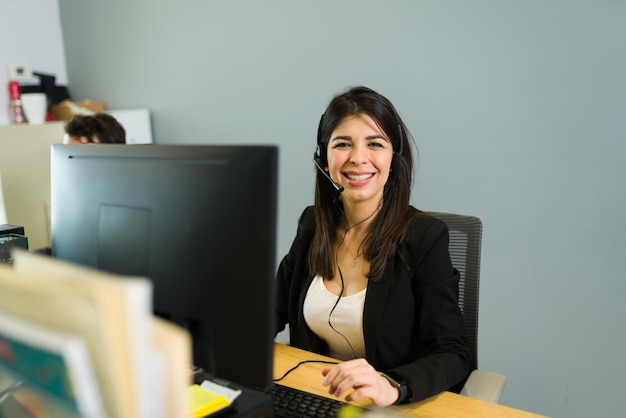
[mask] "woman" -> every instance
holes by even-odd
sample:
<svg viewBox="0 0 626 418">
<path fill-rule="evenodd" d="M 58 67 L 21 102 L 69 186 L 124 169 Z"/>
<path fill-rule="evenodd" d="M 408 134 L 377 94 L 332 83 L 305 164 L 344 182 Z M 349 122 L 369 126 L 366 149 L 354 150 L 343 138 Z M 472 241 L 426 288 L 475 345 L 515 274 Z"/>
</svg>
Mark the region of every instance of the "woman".
<svg viewBox="0 0 626 418">
<path fill-rule="evenodd" d="M 331 101 L 319 124 L 315 162 L 319 170 L 316 181 L 314 206 L 305 209 L 300 218 L 296 237 L 289 252 L 280 263 L 277 278 L 277 333 L 290 324 L 290 345 L 344 360 L 333 368 L 323 368 L 323 385 L 328 386 L 330 393 L 341 398 L 350 388 L 355 390 L 345 398 L 348 402 L 368 397 L 378 406 L 417 401 L 444 390 L 457 389 L 468 375 L 468 355 L 461 312 L 458 306 L 458 272 L 452 267 L 448 250 L 448 230 L 444 223 L 410 206 L 413 164 L 408 130 L 387 98 L 366 87 L 355 87 L 336 97 Z"/>
</svg>

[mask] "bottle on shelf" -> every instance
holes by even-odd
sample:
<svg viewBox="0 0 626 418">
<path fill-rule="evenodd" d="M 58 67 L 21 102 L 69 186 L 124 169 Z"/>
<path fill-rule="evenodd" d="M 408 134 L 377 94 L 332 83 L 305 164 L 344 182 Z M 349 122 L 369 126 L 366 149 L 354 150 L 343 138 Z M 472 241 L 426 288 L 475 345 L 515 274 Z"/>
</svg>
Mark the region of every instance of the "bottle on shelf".
<svg viewBox="0 0 626 418">
<path fill-rule="evenodd" d="M 21 99 L 21 91 L 19 83 L 16 81 L 9 81 L 8 87 L 9 89 L 9 116 L 11 124 L 23 124 L 27 122 L 23 109 Z"/>
</svg>

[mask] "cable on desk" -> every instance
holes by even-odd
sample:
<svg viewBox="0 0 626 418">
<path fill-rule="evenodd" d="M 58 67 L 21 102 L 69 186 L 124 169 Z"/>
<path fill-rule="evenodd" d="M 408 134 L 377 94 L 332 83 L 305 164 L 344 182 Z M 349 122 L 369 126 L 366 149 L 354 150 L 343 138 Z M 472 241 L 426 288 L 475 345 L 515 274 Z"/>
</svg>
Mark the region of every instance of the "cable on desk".
<svg viewBox="0 0 626 418">
<path fill-rule="evenodd" d="M 277 382 L 283 379 L 289 374 L 293 371 L 295 370 L 302 365 L 307 363 L 311 363 L 332 364 L 338 364 L 340 363 L 335 361 L 315 360 L 303 360 L 293 367 L 285 372 L 281 377 L 272 380 L 275 382 Z"/>
</svg>

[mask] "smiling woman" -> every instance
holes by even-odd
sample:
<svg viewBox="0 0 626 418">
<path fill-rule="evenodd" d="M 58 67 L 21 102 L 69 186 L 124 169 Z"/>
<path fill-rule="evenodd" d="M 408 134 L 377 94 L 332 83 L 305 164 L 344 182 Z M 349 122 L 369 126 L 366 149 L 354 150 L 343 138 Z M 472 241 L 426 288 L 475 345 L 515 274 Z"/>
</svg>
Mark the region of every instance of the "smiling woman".
<svg viewBox="0 0 626 418">
<path fill-rule="evenodd" d="M 352 401 L 367 397 L 378 406 L 417 401 L 445 390 L 459 390 L 468 374 L 468 355 L 462 316 L 458 306 L 458 272 L 452 267 L 448 250 L 448 230 L 446 224 L 409 205 L 413 163 L 408 131 L 391 102 L 385 97 L 366 87 L 354 87 L 332 99 L 319 123 L 315 163 L 318 168 L 314 206 L 305 209 L 300 219 L 297 234 L 290 251 L 281 262 L 277 277 L 276 333 L 289 324 L 291 345 L 343 360 L 339 365 L 323 369 L 323 384 L 331 394 Z"/>
</svg>

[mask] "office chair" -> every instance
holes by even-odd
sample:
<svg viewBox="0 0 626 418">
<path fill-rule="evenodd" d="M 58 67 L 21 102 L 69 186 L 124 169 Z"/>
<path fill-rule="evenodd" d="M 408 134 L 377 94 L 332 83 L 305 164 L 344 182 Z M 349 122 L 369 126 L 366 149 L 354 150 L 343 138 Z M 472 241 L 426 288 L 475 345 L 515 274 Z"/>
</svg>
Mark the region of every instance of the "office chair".
<svg viewBox="0 0 626 418">
<path fill-rule="evenodd" d="M 438 212 L 426 212 L 429 214 L 445 222 L 449 229 L 449 250 L 453 266 L 459 271 L 461 276 L 459 286 L 459 305 L 462 311 L 468 339 L 468 347 L 470 355 L 470 374 L 461 393 L 473 398 L 498 403 L 507 380 L 503 375 L 478 368 L 478 353 L 477 348 L 480 269 L 482 234 L 482 222 L 478 217 Z"/>
</svg>

